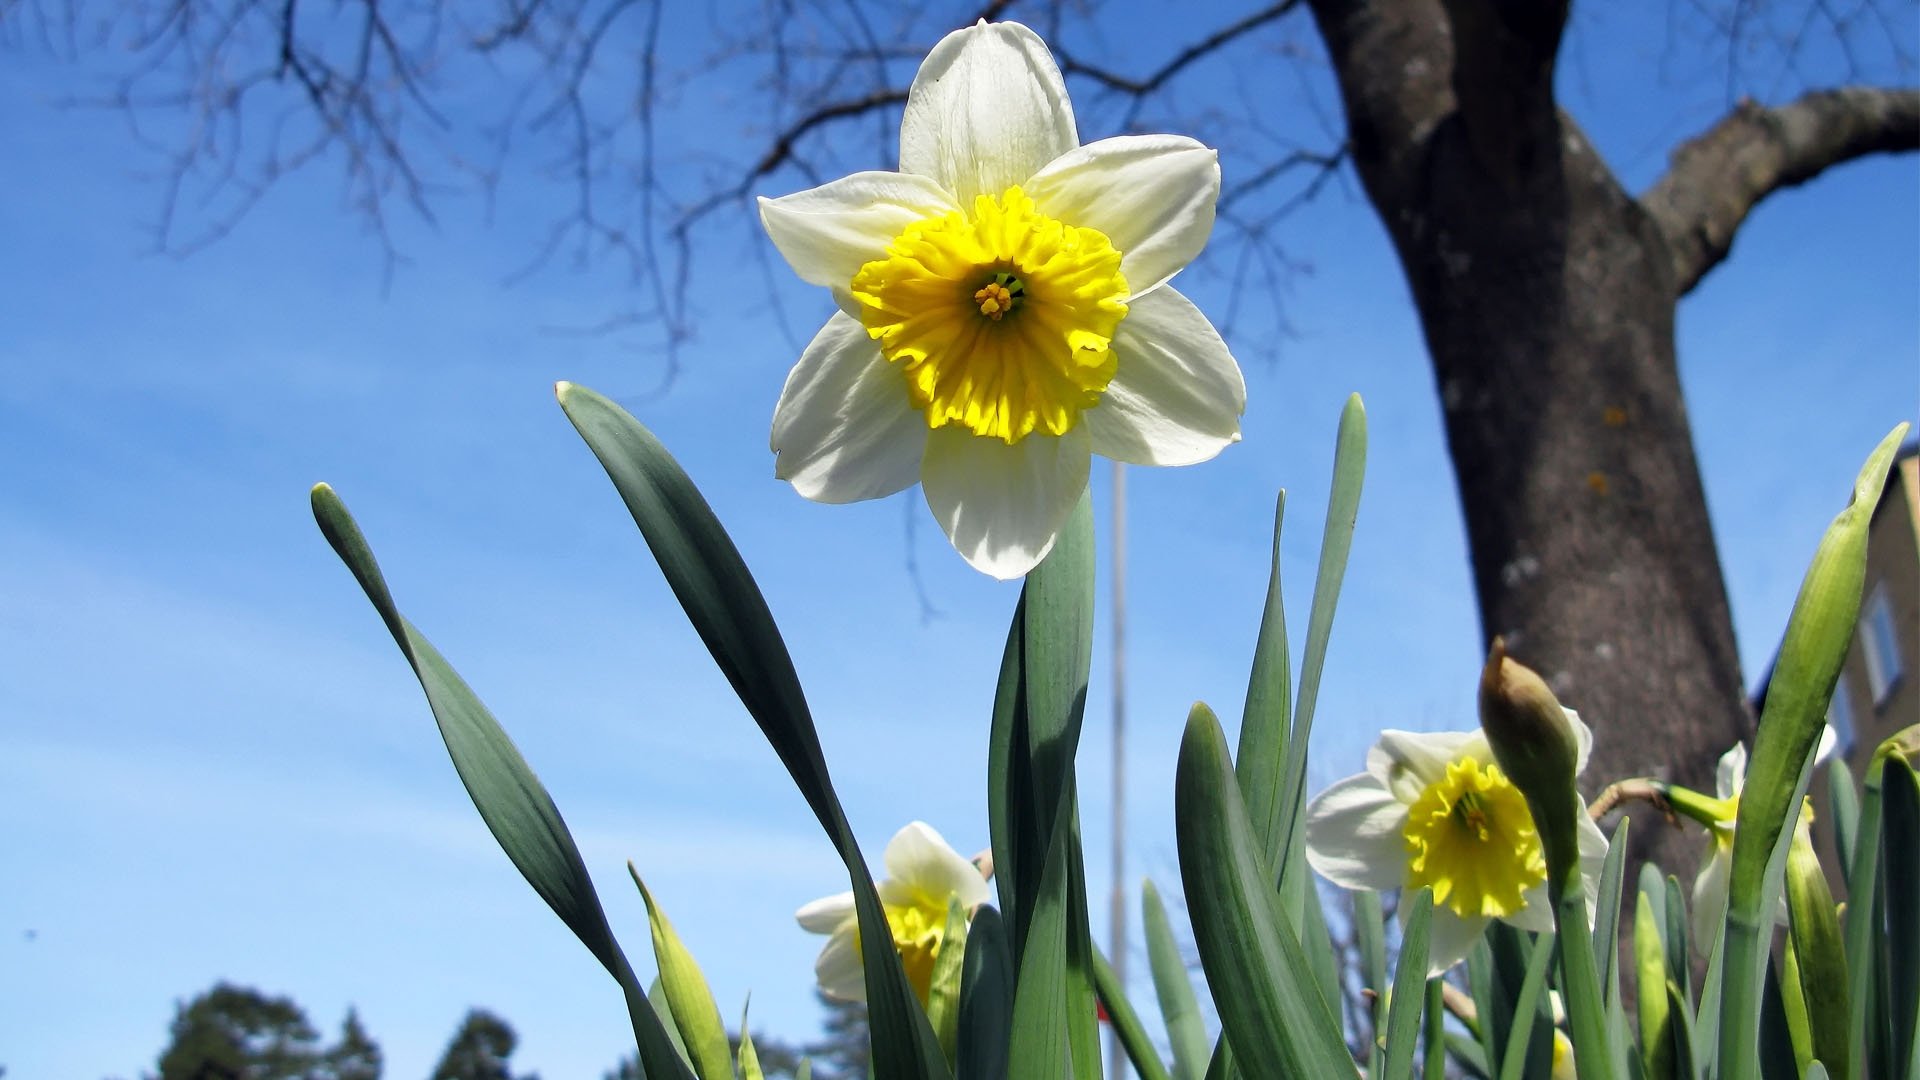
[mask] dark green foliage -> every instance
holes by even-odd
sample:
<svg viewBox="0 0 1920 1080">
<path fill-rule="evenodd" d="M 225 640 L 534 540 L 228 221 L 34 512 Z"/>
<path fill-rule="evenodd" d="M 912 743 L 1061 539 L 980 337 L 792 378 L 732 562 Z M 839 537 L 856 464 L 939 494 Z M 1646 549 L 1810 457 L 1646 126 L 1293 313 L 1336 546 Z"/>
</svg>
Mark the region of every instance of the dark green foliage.
<svg viewBox="0 0 1920 1080">
<path fill-rule="evenodd" d="M 827 1012 L 823 1040 L 805 1046 L 804 1054 L 811 1059 L 814 1080 L 867 1080 L 871 1060 L 867 1009 L 864 1004 L 834 1000 L 816 990 L 816 997 Z M 769 1060 L 767 1049 L 756 1042 L 764 1066 Z M 775 1074 L 769 1066 L 768 1077 Z"/>
<path fill-rule="evenodd" d="M 159 1057 L 155 1080 L 380 1080 L 381 1053 L 351 1010 L 346 1017 L 338 1044 L 323 1048 L 318 1033 L 300 1007 L 289 998 L 267 996 L 259 991 L 222 982 L 177 1009 L 168 1045 Z"/>
<path fill-rule="evenodd" d="M 473 1009 L 466 1015 L 431 1076 L 431 1080 L 515 1080 L 509 1060 L 517 1044 L 517 1036 L 510 1025 L 500 1018 L 484 1010 Z M 529 1076 L 518 1080 L 535 1080 Z"/>
<path fill-rule="evenodd" d="M 383 1064 L 383 1057 L 378 1045 L 365 1030 L 353 1009 L 348 1010 L 338 1042 L 326 1052 L 319 1075 L 326 1080 L 380 1080 Z"/>
</svg>

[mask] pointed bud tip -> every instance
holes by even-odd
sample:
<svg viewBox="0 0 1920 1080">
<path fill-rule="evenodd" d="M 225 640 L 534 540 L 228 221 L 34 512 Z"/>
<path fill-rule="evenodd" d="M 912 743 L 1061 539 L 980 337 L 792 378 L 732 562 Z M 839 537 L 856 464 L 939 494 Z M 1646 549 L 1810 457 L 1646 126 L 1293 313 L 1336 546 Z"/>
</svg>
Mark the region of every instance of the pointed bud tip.
<svg viewBox="0 0 1920 1080">
<path fill-rule="evenodd" d="M 1479 699 L 1482 727 L 1501 765 L 1518 786 L 1531 794 L 1550 789 L 1572 789 L 1578 754 L 1578 742 L 1562 706 L 1544 680 L 1530 668 L 1510 658 L 1502 638 L 1495 637 L 1482 672 Z"/>
</svg>

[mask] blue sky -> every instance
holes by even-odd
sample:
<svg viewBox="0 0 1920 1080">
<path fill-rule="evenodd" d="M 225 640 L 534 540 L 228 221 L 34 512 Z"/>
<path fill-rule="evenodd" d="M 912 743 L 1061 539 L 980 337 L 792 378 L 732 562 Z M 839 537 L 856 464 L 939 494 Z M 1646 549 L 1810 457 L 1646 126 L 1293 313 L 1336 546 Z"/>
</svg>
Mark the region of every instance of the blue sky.
<svg viewBox="0 0 1920 1080">
<path fill-rule="evenodd" d="M 984 741 L 994 670 L 1016 590 L 965 569 L 912 493 L 873 505 L 817 507 L 772 478 L 766 424 L 793 351 L 720 245 L 693 284 L 701 322 L 670 395 L 654 397 L 659 361 L 628 337 L 553 332 L 593 324 L 629 303 L 619 268 L 551 269 L 515 283 L 556 192 L 524 176 L 506 187 L 490 220 L 475 199 L 450 198 L 437 231 L 401 224 L 408 264 L 383 293 L 378 250 L 355 228 L 330 169 L 291 177 L 228 239 L 186 260 L 142 254 L 159 193 L 118 118 L 49 104 L 85 86 L 86 71 L 15 51 L 0 68 L 0 313 L 0 824 L 11 872 L 0 894 L 0 1064 L 21 1079 L 128 1076 L 151 1066 L 176 1002 L 224 978 L 295 996 L 327 1030 L 353 1005 L 386 1051 L 390 1077 L 423 1076 L 467 1006 L 495 1009 L 521 1032 L 520 1066 L 552 1079 L 597 1076 L 630 1048 L 616 991 L 501 857 L 459 787 L 410 674 L 306 511 L 310 484 L 330 481 L 362 521 L 402 606 L 488 699 L 567 814 L 630 952 L 645 956 L 645 915 L 623 872 L 632 858 L 699 957 L 729 1015 L 752 991 L 756 1027 L 797 1040 L 813 1035 L 812 939 L 791 923 L 795 907 L 846 886 L 831 848 L 681 617 L 608 483 L 551 400 L 554 379 L 578 381 L 624 401 L 672 447 L 731 530 L 786 631 L 844 801 L 873 856 L 904 821 L 927 819 L 965 852 L 985 846 Z M 1367 493 L 1319 709 L 1314 769 L 1322 782 L 1353 770 L 1378 729 L 1469 726 L 1479 649 L 1463 537 L 1423 348 L 1389 246 L 1350 179 L 1286 223 L 1288 247 L 1314 265 L 1283 296 L 1293 335 L 1279 344 L 1235 339 L 1249 379 L 1245 442 L 1203 467 L 1131 473 L 1129 874 L 1173 883 L 1172 753 L 1191 700 L 1237 716 L 1258 616 L 1274 492 L 1290 491 L 1284 561 L 1294 626 L 1304 626 L 1338 407 L 1351 390 L 1365 395 L 1373 437 Z M 1875 440 L 1920 409 L 1920 166 L 1905 158 L 1853 164 L 1767 202 L 1743 230 L 1732 259 L 1681 305 L 1682 373 L 1749 678 L 1765 666 L 1816 539 Z M 1668 145 L 1725 107 L 1721 82 L 1675 68 L 1672 42 L 1643 32 L 1645 7 L 1579 15 L 1563 78 L 1567 103 L 1634 191 L 1656 176 Z M 1091 888 L 1107 890 L 1107 671 L 1097 657 L 1082 763 Z M 905 565 L 903 522 L 912 515 L 915 555 L 940 618 L 922 622 Z M 779 294 L 803 334 L 828 313 L 828 301 L 796 285 Z M 1209 311 L 1225 304 L 1221 275 L 1199 268 L 1182 286 Z M 684 102 L 687 131 L 716 120 Z"/>
</svg>

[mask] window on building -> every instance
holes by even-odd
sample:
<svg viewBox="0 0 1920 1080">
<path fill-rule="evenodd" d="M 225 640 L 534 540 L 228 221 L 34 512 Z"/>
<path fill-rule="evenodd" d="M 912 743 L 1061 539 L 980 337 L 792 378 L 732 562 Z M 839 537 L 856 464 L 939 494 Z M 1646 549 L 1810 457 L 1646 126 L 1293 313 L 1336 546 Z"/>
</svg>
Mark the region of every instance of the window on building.
<svg viewBox="0 0 1920 1080">
<path fill-rule="evenodd" d="M 1883 704 L 1902 674 L 1900 656 L 1892 608 L 1885 582 L 1875 586 L 1865 608 L 1859 630 L 1873 704 L 1877 707 Z"/>
<path fill-rule="evenodd" d="M 1854 744 L 1855 732 L 1855 723 L 1847 681 L 1843 674 L 1842 678 L 1837 682 L 1826 715 L 1835 736 L 1835 752 L 1843 757 L 1849 754 Z"/>
</svg>

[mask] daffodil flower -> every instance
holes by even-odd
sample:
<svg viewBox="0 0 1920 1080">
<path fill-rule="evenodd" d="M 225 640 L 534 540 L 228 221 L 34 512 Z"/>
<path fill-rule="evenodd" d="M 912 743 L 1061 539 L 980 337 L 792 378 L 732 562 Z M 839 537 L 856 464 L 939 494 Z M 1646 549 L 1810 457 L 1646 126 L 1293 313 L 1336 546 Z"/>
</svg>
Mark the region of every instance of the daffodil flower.
<svg viewBox="0 0 1920 1080">
<path fill-rule="evenodd" d="M 1535 933 L 1554 929 L 1544 851 L 1523 794 L 1499 768 L 1483 731 L 1422 733 L 1389 730 L 1369 749 L 1366 772 L 1338 782 L 1320 794 L 1307 808 L 1307 859 L 1314 869 L 1333 883 L 1354 890 L 1433 889 L 1434 903 L 1430 948 L 1430 974 L 1437 975 L 1463 959 L 1493 918 Z M 1580 854 L 1590 920 L 1608 841 L 1584 812 L 1580 816 Z M 1570 710 L 1566 712 L 1577 742 L 1576 771 L 1584 771 L 1591 747 L 1590 730 Z"/>
<path fill-rule="evenodd" d="M 808 499 L 837 504 L 886 496 L 921 482 L 928 505 L 955 548 L 977 569 L 1005 580 L 1025 574 L 1046 555 L 1086 485 L 1093 452 L 1132 465 L 1180 465 L 1205 461 L 1238 438 L 1246 391 L 1238 365 L 1205 315 L 1166 282 L 1202 251 L 1212 228 L 1220 181 L 1216 153 L 1190 138 L 1167 135 L 1121 136 L 1082 146 L 1060 72 L 1040 38 L 1023 25 L 983 22 L 946 36 L 927 57 L 911 85 L 901 127 L 899 172 L 860 172 L 807 191 L 760 202 L 761 220 L 771 240 L 802 279 L 830 289 L 840 309 L 805 349 L 783 388 L 770 432 L 777 474 Z"/>
<path fill-rule="evenodd" d="M 882 856 L 888 877 L 878 884 L 877 891 L 909 981 L 923 1004 L 927 1003 L 935 961 L 943 947 L 949 904 L 954 897 L 969 914 L 989 898 L 985 878 L 976 866 L 951 848 L 932 826 L 915 821 L 902 828 L 889 842 Z M 828 996 L 845 1001 L 866 1001 L 866 993 L 859 932 L 852 891 L 810 902 L 795 914 L 802 929 L 831 936 L 816 961 L 815 971 L 819 986 Z"/>
<path fill-rule="evenodd" d="M 1747 766 L 1747 747 L 1737 743 L 1716 763 L 1716 798 L 1710 798 L 1674 785 L 1662 789 L 1673 808 L 1709 827 L 1714 847 L 1696 875 L 1693 888 L 1691 915 L 1693 942 L 1703 952 L 1709 952 L 1726 914 L 1736 820 Z M 1824 726 L 1816 751 L 1816 765 L 1823 765 L 1837 748 L 1833 727 Z M 1784 926 L 1788 916 L 1784 894 L 1775 917 Z M 1812 813 L 1803 807 L 1801 822 L 1806 824 Z"/>
</svg>

